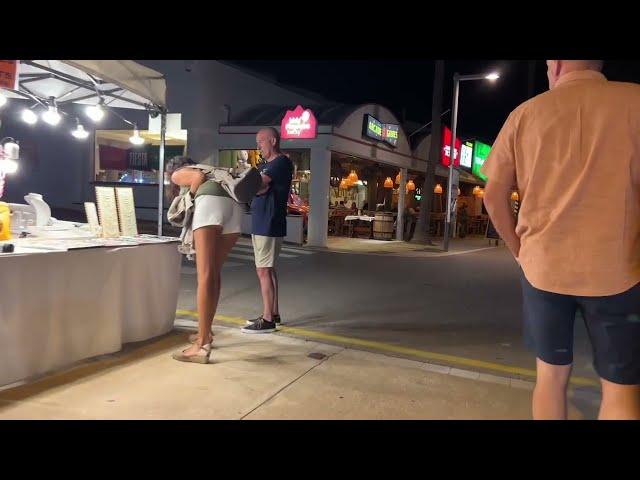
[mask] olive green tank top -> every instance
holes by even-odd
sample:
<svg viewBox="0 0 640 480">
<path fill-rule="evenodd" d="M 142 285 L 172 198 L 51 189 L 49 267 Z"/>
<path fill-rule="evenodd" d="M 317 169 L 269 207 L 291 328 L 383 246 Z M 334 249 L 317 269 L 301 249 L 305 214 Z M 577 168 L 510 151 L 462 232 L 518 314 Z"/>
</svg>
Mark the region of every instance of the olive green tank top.
<svg viewBox="0 0 640 480">
<path fill-rule="evenodd" d="M 210 195 L 231 198 L 230 196 L 219 183 L 213 180 L 206 180 L 198 189 L 196 193 L 195 198 L 196 198 L 202 195 Z"/>
</svg>

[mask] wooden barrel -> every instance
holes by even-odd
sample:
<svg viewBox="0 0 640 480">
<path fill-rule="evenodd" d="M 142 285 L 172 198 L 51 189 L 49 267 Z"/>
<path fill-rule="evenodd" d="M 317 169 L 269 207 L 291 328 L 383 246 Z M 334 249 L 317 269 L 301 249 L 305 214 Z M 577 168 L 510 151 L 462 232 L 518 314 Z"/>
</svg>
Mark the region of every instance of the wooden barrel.
<svg viewBox="0 0 640 480">
<path fill-rule="evenodd" d="M 394 221 L 393 214 L 384 212 L 376 212 L 373 228 L 373 233 L 374 239 L 379 240 L 386 240 L 388 241 L 393 239 Z"/>
</svg>

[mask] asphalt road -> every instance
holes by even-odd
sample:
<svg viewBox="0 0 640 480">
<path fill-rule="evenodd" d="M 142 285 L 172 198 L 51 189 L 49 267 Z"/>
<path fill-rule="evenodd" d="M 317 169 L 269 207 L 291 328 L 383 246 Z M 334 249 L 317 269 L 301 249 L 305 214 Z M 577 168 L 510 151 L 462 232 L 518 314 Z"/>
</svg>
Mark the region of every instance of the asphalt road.
<svg viewBox="0 0 640 480">
<path fill-rule="evenodd" d="M 278 268 L 280 284 L 280 309 L 284 325 L 391 345 L 528 369 L 535 369 L 535 356 L 525 348 L 522 340 L 521 299 L 518 268 L 504 247 L 455 256 L 414 258 L 379 255 L 347 254 L 312 251 L 297 247 L 285 247 Z M 242 238 L 233 251 L 223 271 L 223 287 L 218 314 L 234 317 L 254 318 L 261 313 L 261 302 L 250 242 Z M 574 375 L 595 379 L 586 331 L 581 321 L 577 321 L 574 354 Z M 179 309 L 195 310 L 195 269 L 192 263 L 184 262 Z"/>
</svg>

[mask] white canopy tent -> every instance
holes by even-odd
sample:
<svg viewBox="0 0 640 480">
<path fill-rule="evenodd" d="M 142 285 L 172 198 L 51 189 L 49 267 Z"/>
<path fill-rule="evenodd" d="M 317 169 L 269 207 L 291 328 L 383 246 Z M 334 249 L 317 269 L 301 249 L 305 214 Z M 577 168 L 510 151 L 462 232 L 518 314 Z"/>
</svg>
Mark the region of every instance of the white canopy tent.
<svg viewBox="0 0 640 480">
<path fill-rule="evenodd" d="M 56 105 L 64 112 L 64 105 L 70 103 L 93 105 L 100 103 L 118 116 L 127 123 L 132 124 L 112 109 L 122 108 L 147 110 L 152 117 L 161 116 L 161 140 L 159 156 L 158 235 L 162 235 L 164 174 L 164 159 L 166 124 L 166 82 L 162 74 L 130 60 L 20 60 L 18 67 L 18 84 L 16 89 L 3 89 L 4 96 L 30 99 L 46 107 L 54 100 Z"/>
</svg>

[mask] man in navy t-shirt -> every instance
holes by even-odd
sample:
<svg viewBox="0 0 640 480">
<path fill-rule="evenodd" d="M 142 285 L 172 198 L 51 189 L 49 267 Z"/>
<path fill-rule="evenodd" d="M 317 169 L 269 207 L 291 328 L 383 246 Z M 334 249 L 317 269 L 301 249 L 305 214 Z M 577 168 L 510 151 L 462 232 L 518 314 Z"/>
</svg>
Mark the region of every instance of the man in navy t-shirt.
<svg viewBox="0 0 640 480">
<path fill-rule="evenodd" d="M 257 273 L 260 283 L 263 301 L 263 314 L 257 318 L 249 321 L 247 326 L 242 331 L 246 333 L 267 333 L 275 331 L 276 325 L 280 320 L 278 301 L 278 283 L 275 266 L 286 232 L 287 203 L 293 175 L 293 165 L 290 159 L 280 152 L 280 136 L 276 128 L 265 128 L 258 131 L 256 139 L 258 148 L 266 162 L 258 166 L 263 180 L 263 186 L 251 203 L 252 227 L 252 239 Z"/>
</svg>

